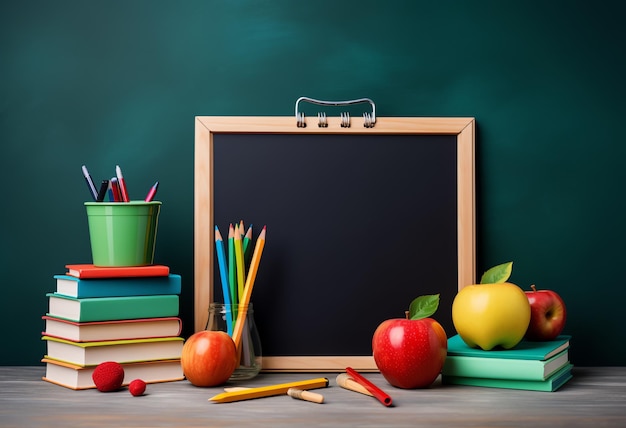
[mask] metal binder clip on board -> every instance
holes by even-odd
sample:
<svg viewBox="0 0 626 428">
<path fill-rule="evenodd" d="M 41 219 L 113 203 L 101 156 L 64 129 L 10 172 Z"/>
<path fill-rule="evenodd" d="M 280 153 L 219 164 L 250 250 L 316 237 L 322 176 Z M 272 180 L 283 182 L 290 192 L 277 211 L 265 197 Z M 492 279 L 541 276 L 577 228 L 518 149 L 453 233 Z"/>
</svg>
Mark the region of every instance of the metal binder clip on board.
<svg viewBox="0 0 626 428">
<path fill-rule="evenodd" d="M 371 105 L 372 111 L 363 113 L 364 127 L 369 128 L 374 128 L 376 121 L 375 104 L 371 99 L 365 98 L 342 101 L 326 101 L 314 99 L 307 97 L 299 97 L 295 104 L 295 114 L 297 127 L 302 128 L 306 127 L 305 114 L 299 110 L 299 106 L 300 102 L 307 102 L 324 106 L 346 106 L 363 103 L 368 103 Z M 345 128 L 349 128 L 351 125 L 350 113 L 346 112 L 341 112 L 341 127 Z M 318 126 L 323 128 L 328 127 L 328 121 L 326 115 L 323 111 L 318 114 Z"/>
</svg>

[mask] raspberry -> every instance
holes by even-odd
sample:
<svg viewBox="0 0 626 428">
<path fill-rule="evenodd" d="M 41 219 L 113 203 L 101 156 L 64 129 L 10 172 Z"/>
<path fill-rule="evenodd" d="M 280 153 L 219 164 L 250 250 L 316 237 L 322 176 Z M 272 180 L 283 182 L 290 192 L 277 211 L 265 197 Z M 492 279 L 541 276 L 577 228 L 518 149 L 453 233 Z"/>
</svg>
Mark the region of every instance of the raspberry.
<svg viewBox="0 0 626 428">
<path fill-rule="evenodd" d="M 124 377 L 124 370 L 121 364 L 112 361 L 108 361 L 100 364 L 96 367 L 92 375 L 92 379 L 97 389 L 102 392 L 108 392 L 120 389 L 122 385 Z"/>
<path fill-rule="evenodd" d="M 146 383 L 141 379 L 136 379 L 129 383 L 129 389 L 130 393 L 134 396 L 139 396 L 144 394 L 146 387 Z"/>
</svg>

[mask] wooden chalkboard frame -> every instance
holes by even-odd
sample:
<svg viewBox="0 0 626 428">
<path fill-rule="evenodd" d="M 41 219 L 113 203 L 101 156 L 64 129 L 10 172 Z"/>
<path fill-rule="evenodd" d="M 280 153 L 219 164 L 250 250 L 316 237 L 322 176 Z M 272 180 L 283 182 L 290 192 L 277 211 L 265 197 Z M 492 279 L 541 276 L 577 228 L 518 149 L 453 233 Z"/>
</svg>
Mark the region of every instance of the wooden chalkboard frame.
<svg viewBox="0 0 626 428">
<path fill-rule="evenodd" d="M 213 190 L 214 182 L 213 169 L 214 161 L 213 152 L 214 146 L 213 137 L 217 134 L 284 134 L 296 136 L 302 134 L 399 135 L 456 135 L 457 155 L 456 159 L 457 183 L 458 289 L 475 282 L 475 118 L 377 118 L 374 128 L 366 128 L 355 119 L 349 128 L 342 128 L 340 118 L 328 117 L 328 127 L 319 127 L 314 123 L 306 127 L 297 127 L 295 117 L 260 117 L 198 116 L 195 121 L 194 200 L 194 331 L 203 330 L 206 325 L 209 303 L 213 301 L 214 261 L 214 223 Z M 358 370 L 375 371 L 376 367 L 371 356 L 273 356 L 263 355 L 263 371 L 342 371 L 349 365 Z"/>
</svg>

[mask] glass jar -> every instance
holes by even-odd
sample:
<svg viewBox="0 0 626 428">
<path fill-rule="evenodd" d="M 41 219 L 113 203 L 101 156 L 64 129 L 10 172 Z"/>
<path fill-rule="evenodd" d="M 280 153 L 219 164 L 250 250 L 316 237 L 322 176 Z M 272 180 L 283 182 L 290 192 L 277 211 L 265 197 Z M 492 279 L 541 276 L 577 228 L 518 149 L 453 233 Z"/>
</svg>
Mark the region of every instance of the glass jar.
<svg viewBox="0 0 626 428">
<path fill-rule="evenodd" d="M 262 354 L 261 343 L 257 328 L 254 319 L 253 303 L 249 304 L 247 308 L 242 308 L 238 305 L 226 305 L 223 303 L 212 302 L 209 307 L 209 313 L 206 330 L 227 332 L 231 336 L 240 310 L 246 310 L 246 316 L 241 337 L 241 350 L 240 363 L 231 376 L 230 381 L 246 380 L 251 379 L 258 375 L 262 367 Z"/>
</svg>

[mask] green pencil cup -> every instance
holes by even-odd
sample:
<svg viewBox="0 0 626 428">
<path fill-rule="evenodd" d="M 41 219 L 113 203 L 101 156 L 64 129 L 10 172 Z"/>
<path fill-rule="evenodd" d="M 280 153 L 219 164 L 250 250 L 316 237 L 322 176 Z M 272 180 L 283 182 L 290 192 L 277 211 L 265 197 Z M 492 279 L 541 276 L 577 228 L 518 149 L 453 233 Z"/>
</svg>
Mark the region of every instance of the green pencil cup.
<svg viewBox="0 0 626 428">
<path fill-rule="evenodd" d="M 159 213 L 162 202 L 156 201 L 149 202 L 139 201 L 129 202 L 84 202 L 87 213 L 93 265 L 105 267 L 124 266 L 138 266 L 149 265 L 153 263 Z"/>
</svg>

